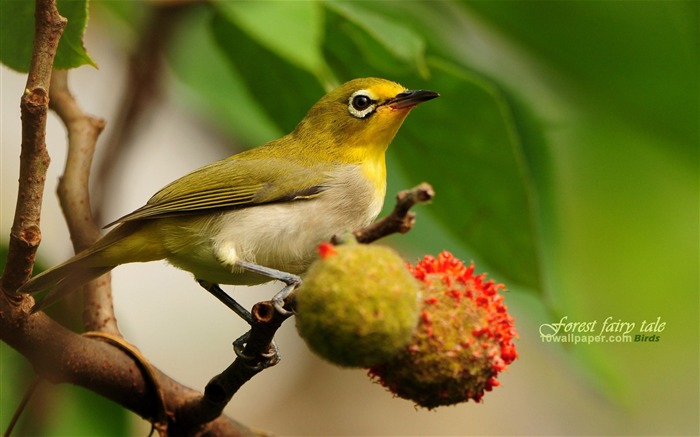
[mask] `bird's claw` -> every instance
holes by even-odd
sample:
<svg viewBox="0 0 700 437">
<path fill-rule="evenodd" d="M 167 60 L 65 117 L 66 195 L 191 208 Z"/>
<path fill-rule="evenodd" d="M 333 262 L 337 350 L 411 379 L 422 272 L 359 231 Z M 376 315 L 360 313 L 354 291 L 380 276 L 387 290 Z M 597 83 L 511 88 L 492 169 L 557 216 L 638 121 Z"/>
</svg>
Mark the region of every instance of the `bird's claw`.
<svg viewBox="0 0 700 437">
<path fill-rule="evenodd" d="M 257 356 L 249 355 L 244 352 L 247 342 L 250 336 L 250 332 L 248 332 L 233 342 L 234 353 L 250 368 L 258 371 L 276 365 L 281 359 L 278 349 L 274 341 L 271 343 L 267 352 L 261 353 Z"/>
<path fill-rule="evenodd" d="M 286 318 L 291 316 L 294 315 L 294 312 L 286 309 L 285 306 L 284 308 L 285 304 L 284 298 L 281 298 L 277 296 L 275 296 L 272 300 L 273 306 L 278 313 L 282 316 Z"/>
</svg>

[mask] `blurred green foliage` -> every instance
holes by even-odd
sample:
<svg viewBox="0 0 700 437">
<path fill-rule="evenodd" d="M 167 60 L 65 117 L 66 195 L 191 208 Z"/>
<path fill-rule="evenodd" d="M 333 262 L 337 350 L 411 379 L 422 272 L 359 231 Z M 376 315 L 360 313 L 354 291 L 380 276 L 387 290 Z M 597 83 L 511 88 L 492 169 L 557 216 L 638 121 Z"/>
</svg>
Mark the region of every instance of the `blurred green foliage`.
<svg viewBox="0 0 700 437">
<path fill-rule="evenodd" d="M 28 72 L 29 68 L 33 46 L 34 26 L 34 1 L 1 0 L 0 5 L 0 62 L 9 67 L 20 72 Z M 56 68 L 65 69 L 76 68 L 82 65 L 97 66 L 87 53 L 83 45 L 83 35 L 88 19 L 88 0 L 57 0 L 57 6 L 60 14 L 69 20 L 60 40 L 54 63 Z"/>
<path fill-rule="evenodd" d="M 190 7 L 166 55 L 186 99 L 199 107 L 226 132 L 251 147 L 288 132 L 328 87 L 358 76 L 379 76 L 396 80 L 410 88 L 428 88 L 440 92 L 443 97 L 413 112 L 389 150 L 390 194 L 425 180 L 435 185 L 437 195 L 432 206 L 421 208 L 415 231 L 391 240 L 415 257 L 448 249 L 515 290 L 531 294 L 510 293 L 511 302 L 537 306 L 528 312 L 531 326 L 558 321 L 563 315 L 574 321 L 603 320 L 607 317 L 640 323 L 661 317 L 668 324 L 659 344 L 596 344 L 569 348 L 605 392 L 627 407 L 629 416 L 651 433 L 697 433 L 698 387 L 699 208 L 698 159 L 700 3 L 693 1 L 597 2 L 583 1 L 406 1 L 397 2 L 218 2 Z M 99 4 L 141 24 L 148 4 L 124 8 L 120 1 Z M 520 336 L 538 336 L 535 328 Z M 643 383 L 652 375 L 655 384 Z"/>
</svg>

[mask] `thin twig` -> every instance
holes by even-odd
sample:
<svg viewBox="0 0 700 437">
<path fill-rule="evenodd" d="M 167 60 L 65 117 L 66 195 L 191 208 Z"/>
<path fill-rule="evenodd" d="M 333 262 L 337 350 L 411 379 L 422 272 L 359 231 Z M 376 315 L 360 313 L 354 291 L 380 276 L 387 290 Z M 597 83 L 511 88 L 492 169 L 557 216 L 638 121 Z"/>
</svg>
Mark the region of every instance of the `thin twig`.
<svg viewBox="0 0 700 437">
<path fill-rule="evenodd" d="M 21 322 L 27 313 L 23 304 L 25 300 L 16 290 L 29 279 L 34 265 L 37 250 L 41 240 L 40 219 L 44 187 L 50 159 L 45 143 L 51 72 L 59 41 L 67 23 L 66 19 L 59 14 L 53 0 L 38 0 L 35 5 L 35 18 L 34 43 L 27 82 L 20 102 L 22 126 L 22 136 L 19 183 L 17 200 L 6 262 L 0 282 L 0 301 L 2 321 L 14 321 L 13 326 L 22 330 Z M 8 436 L 42 378 L 37 376 L 23 398 L 6 432 Z M 4 340 L 7 333 L 4 328 L 1 332 Z"/>
<path fill-rule="evenodd" d="M 152 365 L 141 353 L 137 348 L 123 339 L 121 335 L 114 335 L 109 333 L 97 331 L 89 331 L 82 334 L 84 336 L 99 339 L 108 343 L 122 350 L 139 364 L 144 374 L 151 389 L 155 394 L 157 399 L 158 413 L 152 423 L 153 428 L 157 430 L 160 435 L 167 435 L 168 420 L 167 419 L 167 410 L 162 390 L 160 386 L 158 375 L 155 369 Z"/>
<path fill-rule="evenodd" d="M 36 375 L 32 380 L 23 397 L 15 411 L 2 437 L 9 437 L 14 429 L 26 407 L 39 386 L 44 379 Z"/>
<path fill-rule="evenodd" d="M 355 239 L 360 243 L 367 244 L 394 233 L 405 233 L 412 229 L 415 222 L 415 213 L 410 210 L 413 206 L 430 202 L 433 198 L 435 193 L 431 185 L 424 182 L 411 189 L 399 192 L 396 197 L 396 204 L 394 210 L 388 215 L 366 227 L 353 232 Z M 334 237 L 334 241 L 338 241 L 342 237 Z"/>
<path fill-rule="evenodd" d="M 273 301 L 264 301 L 256 304 L 251 311 L 252 321 L 250 335 L 242 352 L 243 356 L 260 359 L 256 363 L 237 356 L 232 364 L 221 373 L 213 377 L 206 386 L 203 396 L 199 397 L 184 405 L 177 413 L 180 424 L 191 422 L 197 424 L 206 422 L 220 415 L 225 407 L 235 394 L 246 382 L 266 368 L 263 355 L 269 353 L 274 336 L 281 325 L 288 317 L 279 313 L 274 307 Z M 274 365 L 277 361 L 274 361 L 268 365 Z"/>
</svg>

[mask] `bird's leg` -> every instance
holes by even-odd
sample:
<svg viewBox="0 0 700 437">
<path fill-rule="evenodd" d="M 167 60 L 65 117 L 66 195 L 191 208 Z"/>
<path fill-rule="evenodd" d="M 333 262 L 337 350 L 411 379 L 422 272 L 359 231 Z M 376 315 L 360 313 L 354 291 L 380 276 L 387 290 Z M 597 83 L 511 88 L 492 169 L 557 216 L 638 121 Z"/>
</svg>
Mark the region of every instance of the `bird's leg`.
<svg viewBox="0 0 700 437">
<path fill-rule="evenodd" d="M 235 300 L 222 290 L 218 284 L 202 280 L 196 280 L 200 285 L 235 313 L 249 324 L 252 324 L 252 318 L 251 313 Z"/>
<path fill-rule="evenodd" d="M 236 261 L 235 265 L 247 271 L 259 274 L 285 283 L 286 285 L 283 289 L 273 296 L 272 302 L 276 310 L 282 315 L 288 317 L 294 314 L 293 312 L 284 308 L 284 300 L 300 285 L 302 281 L 300 277 L 289 273 L 240 260 Z"/>
<path fill-rule="evenodd" d="M 202 280 L 196 280 L 200 285 L 250 325 L 254 322 L 251 313 L 224 291 L 221 288 L 218 284 Z M 244 355 L 243 350 L 250 335 L 250 330 L 233 342 L 234 351 L 237 356 L 248 362 L 256 361 L 255 357 Z M 279 361 L 280 357 L 276 346 L 273 342 L 268 353 L 262 355 L 268 361 L 255 365 L 266 367 L 273 365 Z"/>
<path fill-rule="evenodd" d="M 226 266 L 235 267 L 273 279 L 283 282 L 287 285 L 272 298 L 272 302 L 277 312 L 286 317 L 292 316 L 293 312 L 284 308 L 284 299 L 288 297 L 301 282 L 301 278 L 299 276 L 239 259 L 239 255 L 234 245 L 227 243 L 219 244 L 215 249 L 215 255 L 220 262 Z M 227 302 L 223 300 L 222 301 L 228 306 Z"/>
<path fill-rule="evenodd" d="M 273 296 L 272 301 L 273 306 L 278 313 L 284 318 L 290 317 L 294 313 L 284 308 L 285 300 L 301 282 L 301 277 L 292 274 L 249 262 L 239 260 L 235 262 L 235 266 L 247 271 L 267 277 L 271 279 L 278 280 L 286 284 L 283 289 Z M 258 362 L 253 366 L 256 368 L 265 368 L 276 364 L 281 358 L 279 354 L 277 346 L 273 340 L 270 344 L 269 352 L 261 354 L 265 360 Z M 244 349 L 251 335 L 250 330 L 234 342 L 234 350 L 237 356 L 250 362 L 255 358 L 244 354 Z"/>
</svg>

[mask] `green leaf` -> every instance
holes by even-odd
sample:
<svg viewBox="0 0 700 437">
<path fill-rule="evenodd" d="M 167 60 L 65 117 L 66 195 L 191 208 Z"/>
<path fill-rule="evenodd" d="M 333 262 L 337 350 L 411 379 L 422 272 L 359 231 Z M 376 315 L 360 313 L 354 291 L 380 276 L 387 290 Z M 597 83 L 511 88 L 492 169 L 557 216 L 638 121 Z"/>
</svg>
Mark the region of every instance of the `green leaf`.
<svg viewBox="0 0 700 437">
<path fill-rule="evenodd" d="M 499 280 L 513 281 L 537 291 L 542 291 L 540 272 L 539 241 L 535 219 L 536 211 L 533 186 L 524 160 L 518 135 L 506 102 L 498 90 L 487 82 L 444 61 L 430 58 L 427 62 L 433 73 L 429 83 L 419 84 L 442 93 L 439 99 L 415 110 L 402 128 L 400 149 L 395 154 L 405 172 L 416 183 L 425 180 L 432 183 L 436 191 L 436 197 L 429 209 L 451 233 L 455 239 L 475 252 L 483 269 L 486 265 Z"/>
<path fill-rule="evenodd" d="M 328 64 L 335 74 L 343 82 L 352 78 L 373 76 L 391 78 L 397 75 L 403 74 L 410 69 L 405 62 L 399 60 L 385 49 L 375 40 L 354 24 L 331 10 L 327 10 L 326 19 L 326 33 L 327 37 L 324 43 L 324 51 Z"/>
<path fill-rule="evenodd" d="M 357 34 L 358 39 L 364 36 L 370 37 L 385 50 L 387 54 L 416 67 L 423 77 L 427 76 L 427 70 L 425 64 L 425 42 L 421 36 L 408 27 L 384 15 L 376 13 L 364 7 L 365 2 L 351 2 L 327 1 L 323 3 L 330 9 L 361 29 L 364 35 Z"/>
<path fill-rule="evenodd" d="M 234 68 L 260 106 L 283 132 L 290 132 L 304 116 L 310 107 L 325 93 L 316 76 L 307 70 L 299 67 L 252 39 L 233 22 L 229 20 L 222 14 L 216 14 L 213 20 L 212 27 L 216 41 L 229 64 Z M 239 102 L 230 102 L 233 106 Z"/>
<path fill-rule="evenodd" d="M 0 1 L 0 60 L 7 66 L 15 70 L 26 73 L 29 69 L 33 44 L 34 20 L 34 1 Z"/>
<path fill-rule="evenodd" d="M 216 5 L 223 15 L 258 44 L 294 65 L 322 77 L 325 63 L 321 51 L 321 45 L 323 38 L 323 18 L 321 6 L 315 1 L 217 1 Z"/>
<path fill-rule="evenodd" d="M 58 0 L 57 4 L 58 12 L 69 20 L 60 41 L 54 64 L 54 67 L 60 69 L 67 69 L 76 68 L 82 65 L 89 65 L 98 67 L 88 54 L 83 44 L 83 36 L 87 25 L 88 17 L 88 8 L 89 4 L 87 0 Z"/>
<path fill-rule="evenodd" d="M 569 321 L 598 321 L 599 327 L 607 317 L 637 323 L 637 334 L 642 321 L 660 318 L 668 324 L 658 343 L 605 343 L 572 345 L 568 352 L 580 360 L 575 367 L 588 370 L 598 378 L 598 386 L 614 399 L 631 408 L 619 418 L 619 426 L 658 433 L 697 434 L 697 420 L 686 412 L 698 407 L 698 326 L 697 307 L 698 289 L 698 141 L 699 97 L 698 2 L 589 2 L 585 1 L 481 2 L 371 2 L 371 6 L 391 17 L 400 16 L 415 28 L 424 28 L 429 51 L 460 66 L 461 71 L 475 71 L 497 85 L 505 96 L 525 154 L 538 206 L 535 217 L 540 231 L 541 268 L 549 312 L 523 314 L 532 325 L 520 335 L 536 337 L 534 326 L 568 317 Z M 425 107 L 412 112 L 403 129 L 411 130 L 414 120 L 426 115 Z M 679 390 L 674 380 L 681 376 L 688 390 Z M 438 206 L 443 191 L 439 190 L 430 211 Z M 472 177 L 466 172 L 460 176 L 448 175 L 457 181 Z M 646 378 L 654 378 L 657 384 L 639 384 Z M 530 357 L 543 352 L 530 349 Z M 547 394 L 558 388 L 550 385 Z M 434 71 L 435 82 L 441 74 Z"/>
<path fill-rule="evenodd" d="M 597 2 L 577 1 L 564 2 L 548 1 L 539 3 L 537 8 L 527 2 L 466 2 L 467 6 L 499 29 L 504 34 L 534 55 L 541 62 L 560 71 L 574 88 L 593 96 L 601 106 L 614 108 L 616 115 L 629 119 L 645 128 L 678 140 L 694 140 L 697 124 L 700 66 L 698 43 L 700 39 L 700 1 Z"/>
<path fill-rule="evenodd" d="M 211 25 L 213 9 L 209 7 L 199 7 L 182 17 L 180 29 L 174 36 L 174 41 L 168 45 L 167 56 L 172 70 L 182 86 L 180 91 L 175 94 L 184 98 L 188 103 L 193 102 L 205 112 L 205 116 L 238 141 L 250 146 L 258 145 L 280 136 L 283 132 L 268 116 L 266 112 L 246 87 L 245 83 L 238 73 L 231 65 L 224 51 L 220 50 L 212 32 Z"/>
<path fill-rule="evenodd" d="M 77 386 L 65 384 L 55 387 L 58 389 L 51 410 L 51 423 L 42 435 L 68 436 L 112 436 L 116 437 L 129 435 L 131 419 L 136 417 L 134 413 L 127 410 L 112 401 L 84 388 Z"/>
<path fill-rule="evenodd" d="M 20 72 L 28 72 L 30 64 L 34 38 L 34 17 L 35 3 L 31 1 L 1 1 L 0 6 L 0 61 L 7 66 Z M 97 66 L 84 49 L 82 41 L 88 17 L 88 5 L 87 0 L 58 0 L 57 5 L 60 14 L 67 18 L 68 22 L 59 44 L 54 62 L 54 68 L 65 69 L 76 68 L 85 64 Z"/>
</svg>

